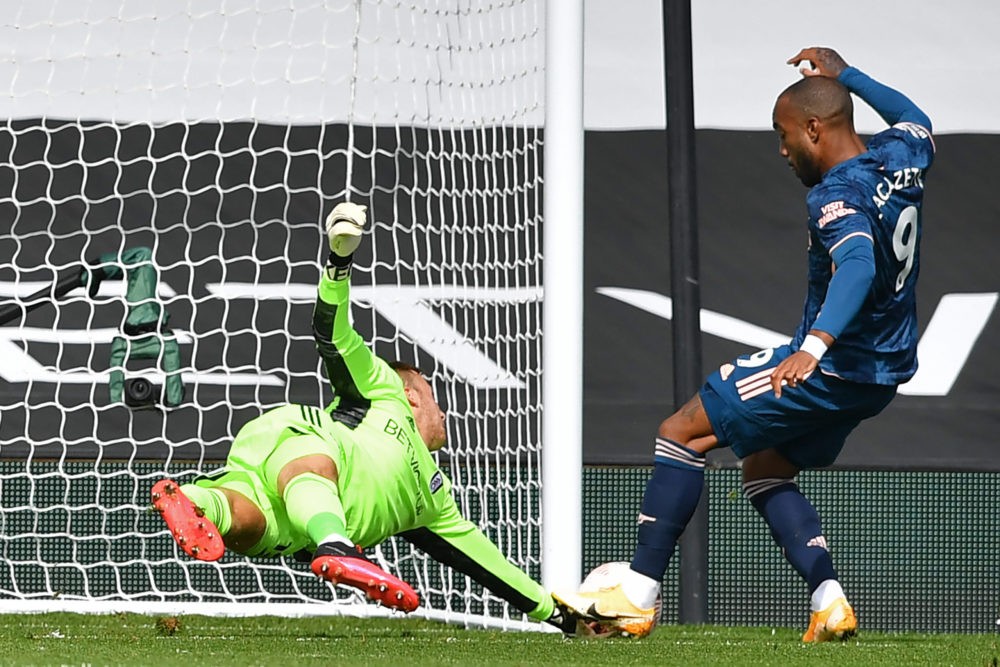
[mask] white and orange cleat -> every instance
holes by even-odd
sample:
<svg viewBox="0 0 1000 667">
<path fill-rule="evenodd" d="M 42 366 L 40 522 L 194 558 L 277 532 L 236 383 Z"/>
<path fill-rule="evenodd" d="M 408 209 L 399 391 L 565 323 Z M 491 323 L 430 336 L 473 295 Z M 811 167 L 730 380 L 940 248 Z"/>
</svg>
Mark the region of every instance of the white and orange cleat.
<svg viewBox="0 0 1000 667">
<path fill-rule="evenodd" d="M 151 492 L 153 508 L 161 514 L 176 542 L 186 554 L 196 559 L 204 561 L 217 561 L 225 554 L 225 546 L 217 528 L 212 521 L 207 518 L 202 510 L 193 504 L 176 483 L 165 478 L 154 485 Z"/>
<path fill-rule="evenodd" d="M 847 639 L 856 635 L 858 625 L 854 610 L 844 597 L 839 597 L 823 610 L 812 612 L 809 626 L 801 640 L 806 643 L 817 643 Z"/>
<path fill-rule="evenodd" d="M 551 593 L 554 599 L 575 614 L 598 625 L 603 632 L 614 630 L 638 638 L 647 636 L 656 625 L 656 608 L 643 609 L 634 605 L 626 596 L 620 584 L 594 591 L 560 592 Z"/>
</svg>

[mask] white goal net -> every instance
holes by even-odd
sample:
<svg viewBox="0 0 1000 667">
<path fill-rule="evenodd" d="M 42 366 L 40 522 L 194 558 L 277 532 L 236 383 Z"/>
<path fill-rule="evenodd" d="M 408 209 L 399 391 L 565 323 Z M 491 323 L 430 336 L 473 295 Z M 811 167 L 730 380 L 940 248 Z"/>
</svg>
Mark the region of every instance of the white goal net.
<svg viewBox="0 0 1000 667">
<path fill-rule="evenodd" d="M 132 0 L 27 0 L 6 6 L 0 35 L 0 383 L 0 611 L 18 608 L 162 609 L 212 607 L 293 614 L 364 613 L 371 609 L 349 591 L 330 587 L 292 560 L 254 561 L 230 554 L 218 563 L 197 563 L 178 552 L 158 516 L 148 511 L 150 486 L 166 474 L 182 481 L 220 465 L 239 426 L 265 409 L 288 401 L 323 405 L 330 398 L 309 328 L 319 267 L 326 254 L 319 220 L 340 200 L 369 204 L 373 230 L 359 251 L 354 274 L 354 323 L 382 356 L 413 361 L 433 375 L 439 397 L 449 414 L 449 446 L 442 458 L 465 512 L 514 561 L 538 579 L 540 528 L 541 130 L 544 108 L 544 8 L 542 0 L 392 2 L 384 0 L 238 0 L 191 2 Z M 423 614 L 477 624 L 517 627 L 524 619 L 481 588 L 428 560 L 401 541 L 389 541 L 372 554 L 420 590 Z"/>
</svg>

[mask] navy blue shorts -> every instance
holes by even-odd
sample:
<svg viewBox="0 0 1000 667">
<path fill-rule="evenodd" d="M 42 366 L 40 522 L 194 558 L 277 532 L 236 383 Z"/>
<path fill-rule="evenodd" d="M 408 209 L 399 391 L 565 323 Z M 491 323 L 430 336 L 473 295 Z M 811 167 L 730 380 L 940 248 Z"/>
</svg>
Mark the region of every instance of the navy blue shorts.
<svg viewBox="0 0 1000 667">
<path fill-rule="evenodd" d="M 888 405 L 896 393 L 896 386 L 855 383 L 816 370 L 795 388 L 784 386 L 781 399 L 776 398 L 770 384 L 770 374 L 778 364 L 793 353 L 788 344 L 737 358 L 710 375 L 700 391 L 702 403 L 721 446 L 730 447 L 739 458 L 773 447 L 800 469 L 825 467 L 832 464 L 840 453 L 847 436 L 863 419 L 876 415 Z"/>
</svg>

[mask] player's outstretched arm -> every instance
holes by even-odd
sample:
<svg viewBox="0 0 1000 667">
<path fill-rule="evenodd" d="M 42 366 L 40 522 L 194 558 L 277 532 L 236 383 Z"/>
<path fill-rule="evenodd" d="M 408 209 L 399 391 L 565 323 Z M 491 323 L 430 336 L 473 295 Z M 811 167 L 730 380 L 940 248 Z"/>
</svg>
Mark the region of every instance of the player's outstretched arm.
<svg viewBox="0 0 1000 667">
<path fill-rule="evenodd" d="M 836 79 L 873 108 L 887 124 L 892 125 L 901 122 L 910 122 L 918 124 L 931 131 L 932 127 L 929 117 L 907 97 L 898 91 L 876 81 L 856 68 L 850 66 L 835 50 L 825 47 L 809 47 L 802 50 L 786 62 L 798 67 L 803 76 L 825 76 Z"/>
<path fill-rule="evenodd" d="M 434 524 L 404 532 L 399 535 L 439 562 L 469 577 L 533 619 L 551 624 L 570 636 L 576 632 L 578 618 L 556 603 L 550 593 L 523 571 L 509 561 L 495 544 L 471 522 L 463 518 L 455 505 L 451 502 L 451 507 L 445 510 Z"/>
<path fill-rule="evenodd" d="M 341 402 L 372 398 L 382 390 L 398 392 L 400 382 L 396 373 L 383 361 L 377 358 L 351 324 L 349 315 L 350 305 L 350 278 L 354 252 L 359 246 L 366 223 L 366 207 L 348 202 L 342 202 L 335 207 L 326 220 L 325 229 L 328 239 L 330 251 L 326 266 L 321 273 L 317 299 L 313 313 L 313 331 L 318 351 L 323 360 L 329 381 Z"/>
</svg>

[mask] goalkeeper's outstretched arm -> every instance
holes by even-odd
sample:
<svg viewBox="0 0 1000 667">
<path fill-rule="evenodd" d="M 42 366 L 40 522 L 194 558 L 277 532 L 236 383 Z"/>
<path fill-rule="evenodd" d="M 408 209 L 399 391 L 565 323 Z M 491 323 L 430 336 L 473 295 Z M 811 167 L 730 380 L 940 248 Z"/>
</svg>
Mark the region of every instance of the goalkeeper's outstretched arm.
<svg viewBox="0 0 1000 667">
<path fill-rule="evenodd" d="M 349 318 L 350 300 L 350 278 L 354 252 L 360 243 L 362 233 L 366 223 L 366 207 L 344 201 L 337 205 L 326 220 L 326 232 L 329 240 L 330 252 L 327 264 L 321 274 L 313 317 L 313 331 L 318 351 L 323 361 L 327 376 L 341 404 L 363 401 L 373 398 L 388 387 L 398 390 L 400 383 L 398 376 L 385 362 L 374 355 L 360 335 L 354 329 Z"/>
<path fill-rule="evenodd" d="M 551 594 L 522 570 L 509 561 L 495 544 L 471 522 L 461 516 L 453 501 L 432 525 L 403 532 L 399 535 L 439 562 L 466 575 L 535 620 L 546 622 L 569 634 L 575 633 L 577 619 L 554 601 Z"/>
</svg>

